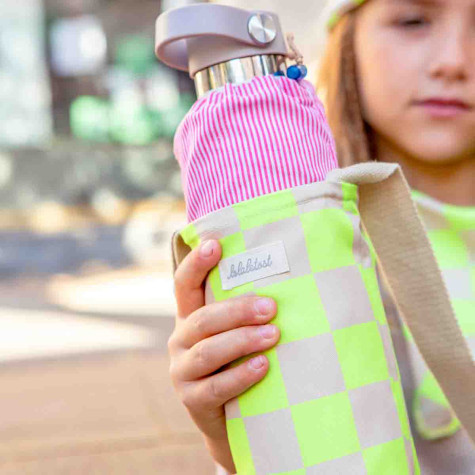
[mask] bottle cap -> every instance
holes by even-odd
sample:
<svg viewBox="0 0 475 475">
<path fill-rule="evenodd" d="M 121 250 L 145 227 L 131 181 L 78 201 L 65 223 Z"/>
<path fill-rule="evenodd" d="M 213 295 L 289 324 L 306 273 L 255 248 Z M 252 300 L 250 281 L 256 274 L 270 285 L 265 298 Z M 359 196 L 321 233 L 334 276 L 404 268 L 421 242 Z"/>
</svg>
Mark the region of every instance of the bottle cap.
<svg viewBox="0 0 475 475">
<path fill-rule="evenodd" d="M 286 56 L 288 52 L 286 43 L 278 17 L 275 13 L 259 10 L 253 11 L 217 4 L 195 4 L 166 11 L 159 16 L 156 22 L 156 57 L 169 66 L 176 69 L 189 72 L 192 79 L 198 71 L 206 69 L 214 65 L 239 58 L 260 55 L 279 55 Z"/>
</svg>

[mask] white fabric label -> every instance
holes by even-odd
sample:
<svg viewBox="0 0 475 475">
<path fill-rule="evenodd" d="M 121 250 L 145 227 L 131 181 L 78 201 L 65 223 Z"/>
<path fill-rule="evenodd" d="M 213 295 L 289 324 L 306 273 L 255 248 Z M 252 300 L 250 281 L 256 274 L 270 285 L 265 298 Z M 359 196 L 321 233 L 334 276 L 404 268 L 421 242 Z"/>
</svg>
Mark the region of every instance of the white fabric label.
<svg viewBox="0 0 475 475">
<path fill-rule="evenodd" d="M 223 290 L 230 290 L 241 285 L 271 276 L 284 273 L 289 271 L 289 266 L 283 241 L 279 241 L 263 246 L 259 247 L 238 255 L 220 261 L 219 268 Z"/>
</svg>

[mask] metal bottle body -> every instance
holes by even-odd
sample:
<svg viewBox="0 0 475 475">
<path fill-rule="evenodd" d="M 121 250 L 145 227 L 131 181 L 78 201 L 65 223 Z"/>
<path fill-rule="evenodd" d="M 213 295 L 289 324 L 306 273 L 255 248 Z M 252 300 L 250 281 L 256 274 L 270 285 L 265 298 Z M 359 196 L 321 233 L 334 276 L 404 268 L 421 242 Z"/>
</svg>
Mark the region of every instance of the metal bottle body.
<svg viewBox="0 0 475 475">
<path fill-rule="evenodd" d="M 279 71 L 285 72 L 286 66 L 286 60 L 285 56 L 279 55 L 257 55 L 248 57 L 234 59 L 229 61 L 217 64 L 196 73 L 194 77 L 195 85 L 198 98 L 210 91 L 228 84 L 239 84 L 258 76 L 273 74 Z"/>
</svg>

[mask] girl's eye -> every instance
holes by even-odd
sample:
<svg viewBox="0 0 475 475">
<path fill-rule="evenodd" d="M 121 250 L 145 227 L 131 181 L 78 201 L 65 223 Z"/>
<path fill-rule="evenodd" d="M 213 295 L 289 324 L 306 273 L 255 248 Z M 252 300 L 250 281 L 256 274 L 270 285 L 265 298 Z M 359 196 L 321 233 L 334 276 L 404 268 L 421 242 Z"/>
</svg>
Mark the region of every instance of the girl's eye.
<svg viewBox="0 0 475 475">
<path fill-rule="evenodd" d="M 423 17 L 412 17 L 403 19 L 397 21 L 398 26 L 400 26 L 404 28 L 418 28 L 426 25 L 429 22 Z"/>
</svg>

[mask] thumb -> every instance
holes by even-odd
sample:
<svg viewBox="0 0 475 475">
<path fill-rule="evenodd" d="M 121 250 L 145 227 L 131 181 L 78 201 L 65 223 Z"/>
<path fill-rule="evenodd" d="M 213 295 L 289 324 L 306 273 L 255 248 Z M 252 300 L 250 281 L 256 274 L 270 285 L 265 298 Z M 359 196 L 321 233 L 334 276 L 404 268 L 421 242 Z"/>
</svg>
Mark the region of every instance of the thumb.
<svg viewBox="0 0 475 475">
<path fill-rule="evenodd" d="M 174 281 L 175 285 L 175 295 L 177 300 L 178 314 L 178 318 L 185 318 L 192 313 L 205 304 L 204 288 L 203 284 L 210 270 L 217 265 L 221 257 L 222 252 L 220 243 L 215 240 L 207 240 L 189 253 L 178 267 L 175 273 Z"/>
</svg>

